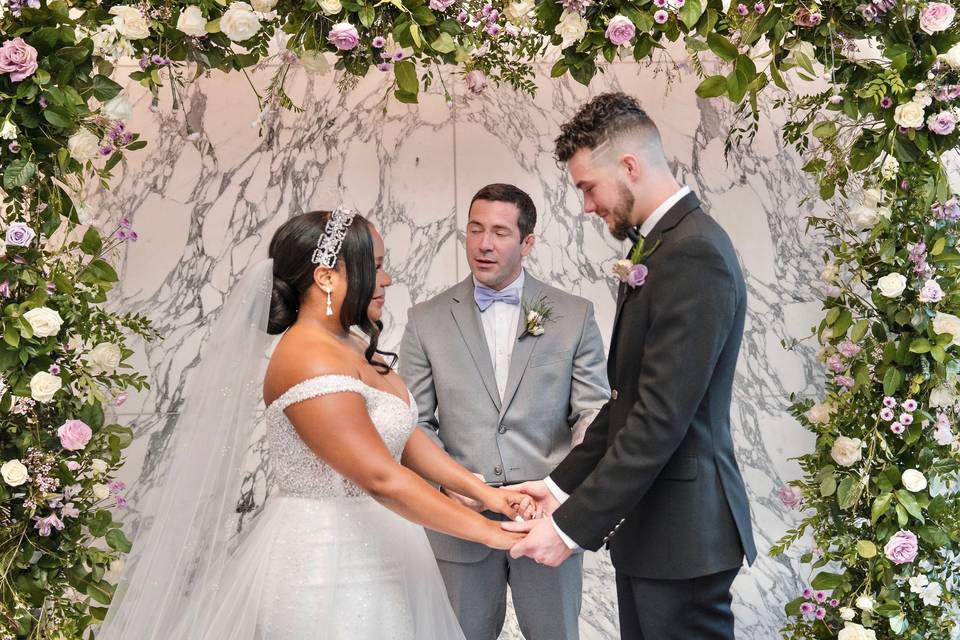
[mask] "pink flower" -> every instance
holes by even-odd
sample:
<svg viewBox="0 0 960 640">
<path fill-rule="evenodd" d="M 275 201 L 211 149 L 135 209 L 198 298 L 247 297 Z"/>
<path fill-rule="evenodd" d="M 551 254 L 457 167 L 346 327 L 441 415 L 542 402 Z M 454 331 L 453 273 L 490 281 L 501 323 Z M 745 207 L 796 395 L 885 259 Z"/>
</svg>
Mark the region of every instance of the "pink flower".
<svg viewBox="0 0 960 640">
<path fill-rule="evenodd" d="M 465 81 L 468 89 L 475 94 L 481 94 L 487 85 L 487 79 L 484 73 L 479 70 L 472 70 L 466 74 Z"/>
<path fill-rule="evenodd" d="M 835 373 L 839 373 L 844 371 L 845 367 L 838 355 L 832 355 L 827 359 L 826 364 L 829 369 Z"/>
<path fill-rule="evenodd" d="M 779 489 L 778 496 L 783 505 L 792 509 L 797 508 L 802 502 L 802 493 L 800 488 L 792 485 L 785 485 Z"/>
<path fill-rule="evenodd" d="M 605 32 L 605 37 L 612 43 L 618 46 L 626 44 L 634 38 L 636 31 L 636 27 L 628 17 L 618 14 L 611 19 Z"/>
<path fill-rule="evenodd" d="M 826 616 L 826 612 L 825 608 L 822 607 L 818 607 L 815 612 L 815 616 L 817 620 L 823 620 Z"/>
<path fill-rule="evenodd" d="M 803 27 L 813 27 L 819 25 L 822 20 L 822 15 L 818 12 L 811 12 L 805 8 L 800 7 L 794 15 L 794 24 Z"/>
<path fill-rule="evenodd" d="M 80 420 L 67 420 L 57 431 L 61 444 L 65 449 L 73 451 L 80 450 L 84 448 L 90 440 L 92 436 L 92 432 L 89 426 Z"/>
<path fill-rule="evenodd" d="M 916 400 L 911 398 L 904 401 L 902 405 L 905 410 L 909 412 L 913 412 L 917 410 L 918 404 Z"/>
<path fill-rule="evenodd" d="M 328 41 L 340 50 L 345 51 L 354 49 L 358 44 L 360 39 L 356 28 L 348 22 L 342 22 L 333 26 L 327 37 Z"/>
<path fill-rule="evenodd" d="M 654 13 L 654 19 L 657 24 L 665 24 L 669 18 L 669 14 L 663 10 L 659 10 Z"/>
<path fill-rule="evenodd" d="M 829 603 L 831 607 L 836 608 L 840 603 L 841 602 L 837 599 L 831 599 Z"/>
<path fill-rule="evenodd" d="M 432 10 L 437 11 L 444 11 L 453 4 L 454 4 L 455 0 L 430 0 L 429 6 Z"/>
<path fill-rule="evenodd" d="M 895 398 L 891 397 L 885 397 L 882 402 L 883 402 L 883 406 L 889 408 L 893 408 L 897 406 L 897 402 Z"/>
<path fill-rule="evenodd" d="M 909 426 L 913 423 L 914 419 L 912 415 L 908 413 L 904 413 L 899 417 L 899 422 L 905 426 Z"/>
<path fill-rule="evenodd" d="M 889 560 L 896 564 L 906 564 L 914 561 L 918 552 L 918 542 L 917 537 L 914 533 L 904 530 L 900 530 L 890 538 L 884 548 L 884 553 Z"/>
<path fill-rule="evenodd" d="M 739 3 L 736 8 L 737 12 L 740 16 L 744 16 L 748 15 L 749 11 L 748 7 L 745 4 Z"/>
<path fill-rule="evenodd" d="M 801 614 L 805 615 L 809 615 L 815 613 L 815 606 L 809 602 L 805 602 L 800 605 L 800 610 Z"/>
<path fill-rule="evenodd" d="M 0 283 L 0 296 L 5 297 L 9 297 L 11 294 L 9 282 L 7 279 Z"/>
<path fill-rule="evenodd" d="M 37 60 L 37 50 L 27 43 L 22 38 L 18 37 L 11 40 L 5 41 L 0 48 L 0 74 L 9 74 L 10 80 L 14 82 L 19 82 L 29 77 L 35 73 L 38 67 Z"/>
<path fill-rule="evenodd" d="M 382 36 L 377 36 L 372 39 L 371 45 L 375 48 L 383 48 L 386 43 L 386 39 Z"/>
<path fill-rule="evenodd" d="M 125 490 L 126 486 L 124 482 L 120 480 L 114 480 L 108 483 L 108 487 L 111 493 L 117 494 Z"/>
<path fill-rule="evenodd" d="M 854 379 L 848 376 L 837 375 L 835 379 L 836 384 L 846 389 L 850 389 L 854 387 L 856 383 Z"/>
<path fill-rule="evenodd" d="M 841 354 L 843 354 L 845 357 L 852 358 L 856 356 L 860 353 L 861 349 L 859 346 L 848 340 L 843 342 L 837 347 Z"/>
<path fill-rule="evenodd" d="M 897 435 L 902 434 L 905 430 L 904 425 L 899 422 L 895 422 L 891 424 L 890 431 Z"/>
<path fill-rule="evenodd" d="M 891 421 L 895 418 L 895 414 L 891 408 L 885 408 L 880 411 L 879 415 L 881 419 L 887 422 Z"/>
<path fill-rule="evenodd" d="M 949 4 L 938 2 L 933 2 L 926 5 L 920 13 L 919 25 L 921 30 L 927 34 L 931 34 L 943 31 L 950 27 L 955 17 L 955 9 Z"/>
<path fill-rule="evenodd" d="M 61 512 L 61 516 L 65 518 L 69 517 L 74 519 L 80 515 L 80 511 L 75 507 L 73 503 L 68 503 L 62 507 Z"/>
<path fill-rule="evenodd" d="M 128 508 L 128 501 L 124 496 L 118 495 L 115 498 L 115 504 L 117 508 Z"/>
<path fill-rule="evenodd" d="M 71 460 L 66 462 L 66 465 L 69 471 L 74 472 L 78 471 L 82 467 L 79 463 Z"/>
<path fill-rule="evenodd" d="M 44 519 L 36 516 L 33 518 L 35 522 L 35 527 L 38 531 L 40 536 L 48 537 L 51 533 L 52 529 L 61 530 L 64 528 L 64 524 L 56 514 L 52 514 Z"/>
<path fill-rule="evenodd" d="M 765 6 L 763 2 L 757 2 L 754 6 L 754 10 L 758 13 L 763 14 L 761 13 L 765 13 Z"/>
<path fill-rule="evenodd" d="M 819 603 L 826 601 L 827 597 L 826 593 L 822 591 L 817 591 L 814 595 L 815 600 Z"/>
<path fill-rule="evenodd" d="M 808 599 L 813 597 L 813 592 L 812 588 L 808 587 L 807 586 L 802 593 L 803 597 Z"/>
</svg>

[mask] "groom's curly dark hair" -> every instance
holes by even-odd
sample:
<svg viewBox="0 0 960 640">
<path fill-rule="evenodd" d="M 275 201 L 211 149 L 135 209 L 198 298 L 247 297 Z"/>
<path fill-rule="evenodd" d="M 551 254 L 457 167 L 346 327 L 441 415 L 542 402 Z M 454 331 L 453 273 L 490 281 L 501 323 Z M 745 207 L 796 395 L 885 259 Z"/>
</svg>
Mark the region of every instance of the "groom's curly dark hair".
<svg viewBox="0 0 960 640">
<path fill-rule="evenodd" d="M 659 134 L 654 123 L 635 98 L 621 92 L 610 92 L 599 95 L 586 104 L 575 114 L 573 118 L 561 126 L 561 134 L 555 139 L 555 154 L 558 161 L 566 162 L 581 149 L 594 149 L 615 136 L 631 132 L 655 136 L 659 143 Z"/>
</svg>

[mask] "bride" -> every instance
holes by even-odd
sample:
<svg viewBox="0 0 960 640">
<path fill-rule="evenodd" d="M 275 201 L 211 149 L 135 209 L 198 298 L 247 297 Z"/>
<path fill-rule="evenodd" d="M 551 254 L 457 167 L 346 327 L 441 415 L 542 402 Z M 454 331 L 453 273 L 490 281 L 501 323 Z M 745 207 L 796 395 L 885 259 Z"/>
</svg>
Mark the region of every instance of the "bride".
<svg viewBox="0 0 960 640">
<path fill-rule="evenodd" d="M 191 393 L 173 436 L 164 487 L 154 505 L 146 507 L 141 531 L 98 639 L 308 640 L 447 640 L 464 638 L 449 605 L 423 526 L 499 549 L 508 549 L 522 537 L 454 501 L 429 485 L 428 481 L 480 501 L 488 509 L 512 518 L 536 516 L 537 507 L 524 495 L 487 486 L 441 450 L 415 426 L 418 414 L 412 397 L 392 368 L 396 356 L 378 351 L 379 321 L 391 278 L 383 269 L 384 250 L 382 236 L 361 216 L 349 210 L 300 214 L 279 227 L 269 246 L 270 260 L 255 266 L 223 307 L 198 376 L 200 387 Z M 236 499 L 260 399 L 250 383 L 258 378 L 270 341 L 268 334 L 284 333 L 269 359 L 262 385 L 270 463 L 276 489 L 257 519 L 238 533 Z"/>
</svg>

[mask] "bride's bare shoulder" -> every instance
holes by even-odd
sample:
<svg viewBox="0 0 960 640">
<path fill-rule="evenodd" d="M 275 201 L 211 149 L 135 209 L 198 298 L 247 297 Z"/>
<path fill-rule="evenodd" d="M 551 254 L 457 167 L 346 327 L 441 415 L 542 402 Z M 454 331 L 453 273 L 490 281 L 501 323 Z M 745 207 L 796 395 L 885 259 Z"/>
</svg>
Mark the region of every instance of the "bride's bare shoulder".
<svg viewBox="0 0 960 640">
<path fill-rule="evenodd" d="M 360 374 L 356 359 L 356 353 L 331 338 L 311 333 L 288 332 L 281 339 L 271 357 L 263 383 L 263 397 L 266 404 L 270 404 L 288 389 L 306 380 L 325 375 L 342 375 L 359 378 Z"/>
</svg>

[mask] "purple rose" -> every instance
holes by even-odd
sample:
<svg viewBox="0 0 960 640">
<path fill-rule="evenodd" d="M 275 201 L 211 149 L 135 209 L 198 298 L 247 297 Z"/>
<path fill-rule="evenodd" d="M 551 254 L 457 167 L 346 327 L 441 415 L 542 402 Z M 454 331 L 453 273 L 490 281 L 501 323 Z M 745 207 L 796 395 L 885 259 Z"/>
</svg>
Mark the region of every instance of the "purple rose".
<svg viewBox="0 0 960 640">
<path fill-rule="evenodd" d="M 14 82 L 19 82 L 29 77 L 35 73 L 38 67 L 37 60 L 37 50 L 27 43 L 22 38 L 18 37 L 11 40 L 5 41 L 0 48 L 0 74 L 9 74 L 10 80 Z"/>
<path fill-rule="evenodd" d="M 783 505 L 791 509 L 797 508 L 802 502 L 802 493 L 800 488 L 792 485 L 785 485 L 779 489 L 778 496 Z"/>
<path fill-rule="evenodd" d="M 5 240 L 8 245 L 24 247 L 29 246 L 36 234 L 27 224 L 20 222 L 15 222 L 10 225 L 7 230 Z"/>
<path fill-rule="evenodd" d="M 626 282 L 631 288 L 635 288 L 643 286 L 646 280 L 648 273 L 648 268 L 642 264 L 631 265 L 630 271 L 627 276 Z"/>
<path fill-rule="evenodd" d="M 930 130 L 937 135 L 950 135 L 955 129 L 957 124 L 956 119 L 952 113 L 948 111 L 941 111 L 940 113 L 932 115 L 927 119 L 927 124 Z"/>
<path fill-rule="evenodd" d="M 634 38 L 636 31 L 636 27 L 628 17 L 618 14 L 611 19 L 605 32 L 605 37 L 612 43 L 618 46 L 623 45 L 629 42 Z"/>
<path fill-rule="evenodd" d="M 931 34 L 946 30 L 952 23 L 955 16 L 955 9 L 949 4 L 937 2 L 933 2 L 926 5 L 920 13 L 919 25 L 921 30 L 927 34 Z"/>
<path fill-rule="evenodd" d="M 359 43 L 360 38 L 356 28 L 348 22 L 342 22 L 333 26 L 327 38 L 329 42 L 342 51 L 353 50 Z"/>
<path fill-rule="evenodd" d="M 92 431 L 89 426 L 82 421 L 78 420 L 67 420 L 57 431 L 61 444 L 65 449 L 73 451 L 80 450 L 84 448 L 90 440 L 92 436 Z"/>
<path fill-rule="evenodd" d="M 914 533 L 904 530 L 900 530 L 891 537 L 884 548 L 884 553 L 889 560 L 896 564 L 905 564 L 913 562 L 917 556 L 918 550 L 918 542 L 917 537 Z"/>
<path fill-rule="evenodd" d="M 665 24 L 669 18 L 669 14 L 664 10 L 659 10 L 654 13 L 654 19 L 657 24 Z"/>
<path fill-rule="evenodd" d="M 484 73 L 479 70 L 472 70 L 466 74 L 465 81 L 468 89 L 475 94 L 481 94 L 486 87 L 487 83 L 487 79 Z"/>
</svg>

